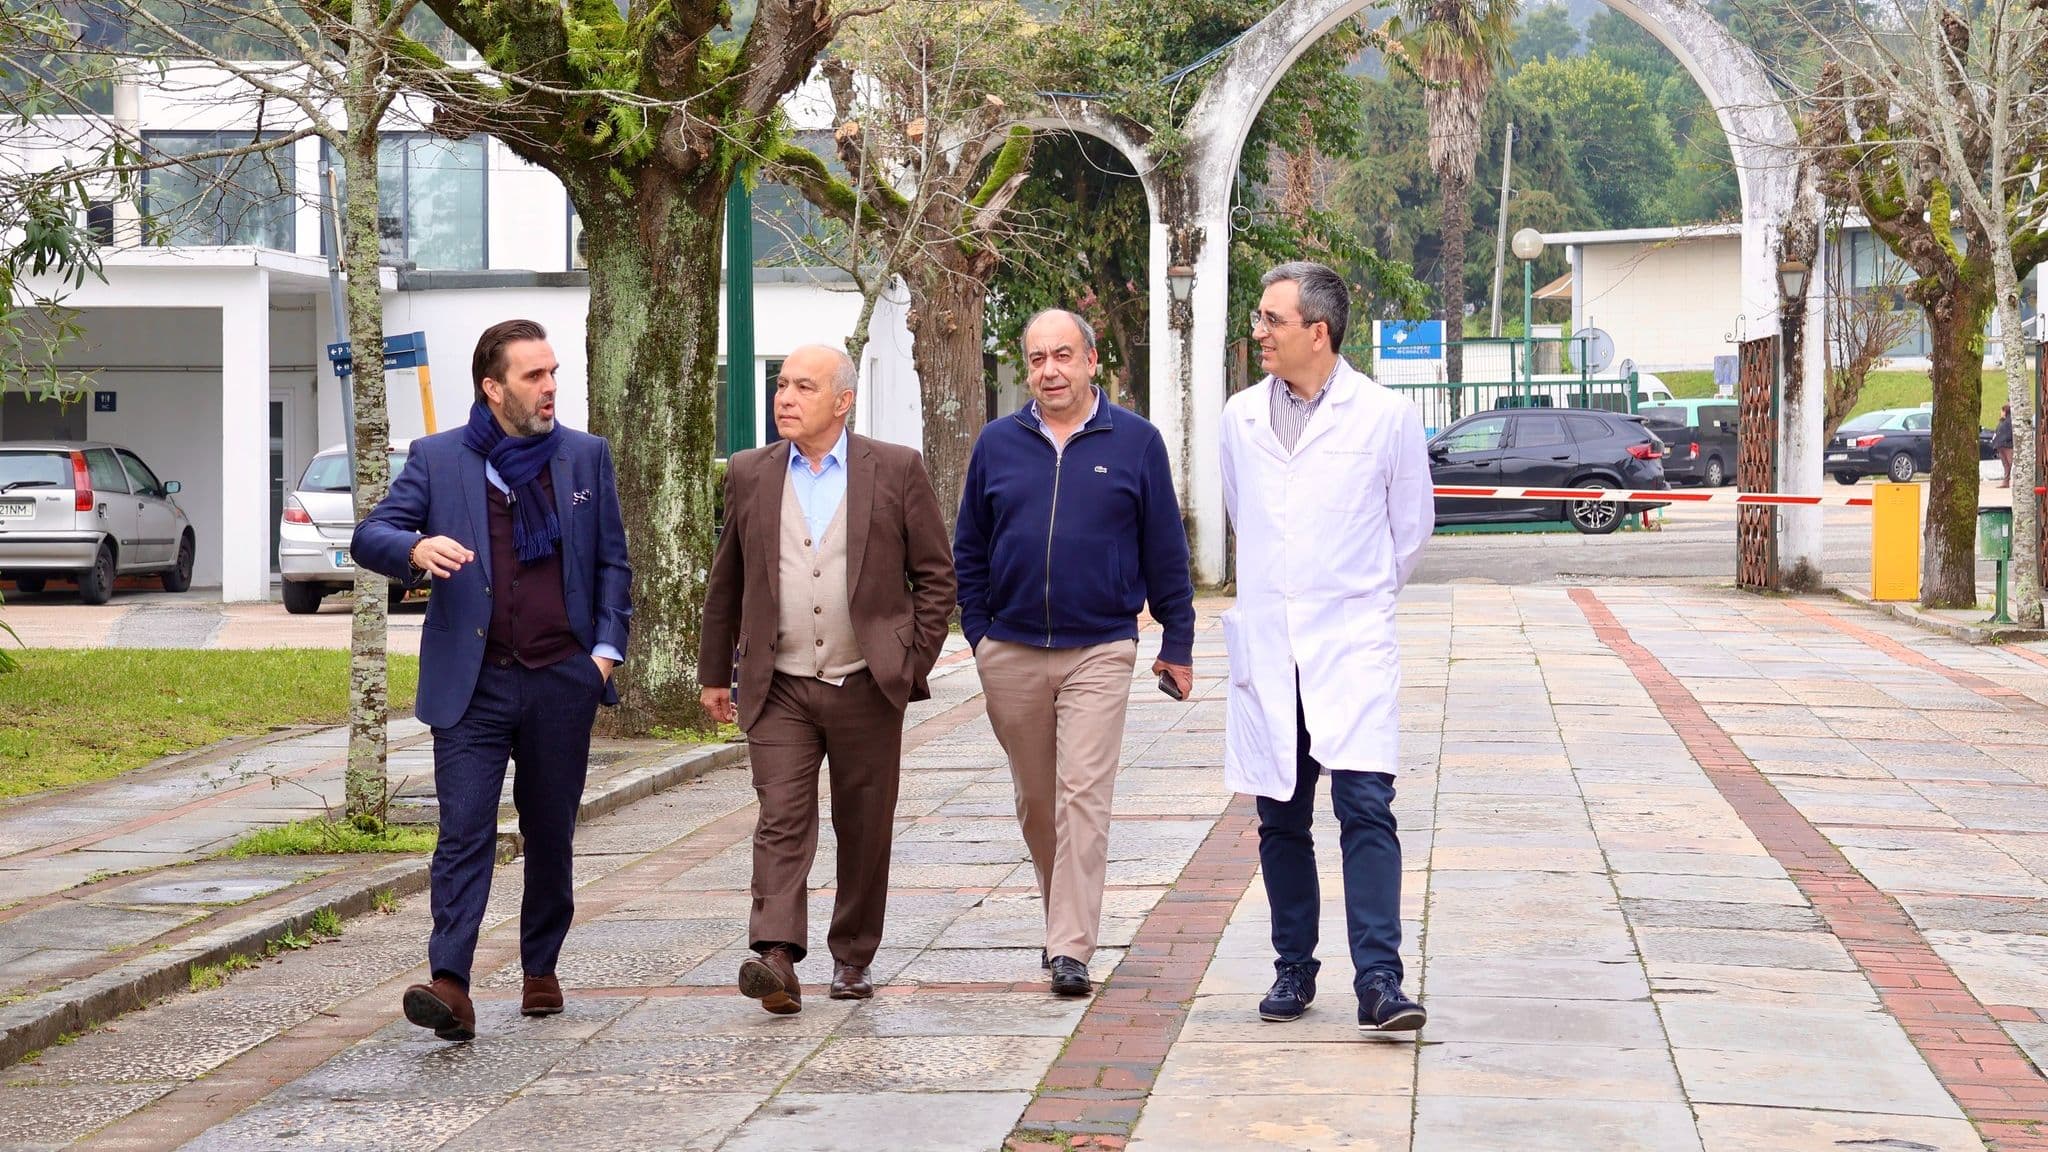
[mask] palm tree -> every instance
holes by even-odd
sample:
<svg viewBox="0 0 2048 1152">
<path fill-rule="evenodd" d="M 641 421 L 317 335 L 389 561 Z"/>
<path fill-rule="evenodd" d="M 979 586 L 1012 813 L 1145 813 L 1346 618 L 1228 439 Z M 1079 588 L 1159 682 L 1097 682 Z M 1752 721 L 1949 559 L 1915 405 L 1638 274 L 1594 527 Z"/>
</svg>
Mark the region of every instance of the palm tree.
<svg viewBox="0 0 2048 1152">
<path fill-rule="evenodd" d="M 1429 160 L 1440 184 L 1440 301 L 1446 341 L 1446 366 L 1450 380 L 1462 380 L 1462 352 L 1455 342 L 1462 338 L 1465 300 L 1464 273 L 1466 236 L 1472 223 L 1469 193 L 1480 145 L 1480 122 L 1498 68 L 1508 64 L 1520 0 L 1405 0 L 1394 32 L 1424 84 L 1423 100 L 1429 129 Z"/>
</svg>

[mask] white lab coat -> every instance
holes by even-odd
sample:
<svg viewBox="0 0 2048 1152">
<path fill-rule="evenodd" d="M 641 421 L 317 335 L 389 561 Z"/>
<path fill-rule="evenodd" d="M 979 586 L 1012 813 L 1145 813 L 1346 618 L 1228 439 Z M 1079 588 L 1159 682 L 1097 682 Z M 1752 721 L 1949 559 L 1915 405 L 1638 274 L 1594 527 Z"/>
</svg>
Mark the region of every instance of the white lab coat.
<svg viewBox="0 0 2048 1152">
<path fill-rule="evenodd" d="M 1343 362 L 1291 455 L 1281 445 L 1270 424 L 1271 389 L 1287 386 L 1271 376 L 1227 402 L 1221 431 L 1221 467 L 1226 511 L 1236 531 L 1236 603 L 1222 618 L 1229 663 L 1225 778 L 1234 791 L 1284 799 L 1293 796 L 1296 772 L 1296 672 L 1314 756 L 1326 770 L 1398 773 L 1399 658 L 1395 627 L 1396 601 L 1434 528 L 1434 504 L 1423 429 L 1415 406 Z"/>
</svg>

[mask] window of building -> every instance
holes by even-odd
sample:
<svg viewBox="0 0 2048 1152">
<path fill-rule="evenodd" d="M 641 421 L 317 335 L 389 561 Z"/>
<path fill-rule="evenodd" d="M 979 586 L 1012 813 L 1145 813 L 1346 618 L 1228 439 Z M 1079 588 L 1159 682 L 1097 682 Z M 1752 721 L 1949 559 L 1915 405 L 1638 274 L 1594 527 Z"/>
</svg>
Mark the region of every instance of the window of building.
<svg viewBox="0 0 2048 1152">
<path fill-rule="evenodd" d="M 145 172 L 144 210 L 152 236 L 169 245 L 253 245 L 289 251 L 295 248 L 296 183 L 294 149 L 289 146 L 263 147 L 264 142 L 279 139 L 279 133 L 223 132 L 153 132 L 144 134 L 145 147 L 154 155 L 204 157 Z"/>
<path fill-rule="evenodd" d="M 380 259 L 387 265 L 410 264 L 422 270 L 476 270 L 488 267 L 487 212 L 487 140 L 479 135 L 456 141 L 427 133 L 385 133 L 380 136 L 378 162 Z M 338 189 L 343 172 L 341 162 L 329 153 L 336 166 Z"/>
</svg>

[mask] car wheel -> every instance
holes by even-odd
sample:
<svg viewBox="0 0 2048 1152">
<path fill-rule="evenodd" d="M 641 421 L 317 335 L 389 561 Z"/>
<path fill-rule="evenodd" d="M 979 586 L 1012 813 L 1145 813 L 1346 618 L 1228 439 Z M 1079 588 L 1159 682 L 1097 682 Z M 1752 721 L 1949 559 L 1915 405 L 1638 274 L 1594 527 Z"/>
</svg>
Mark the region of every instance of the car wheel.
<svg viewBox="0 0 2048 1152">
<path fill-rule="evenodd" d="M 1603 535 L 1615 531 L 1623 517 L 1623 506 L 1618 503 L 1599 501 L 1580 501 L 1567 504 L 1568 518 L 1574 528 L 1582 534 L 1593 535 Z M 1610 487 L 1599 480 L 1581 482 L 1577 487 L 1588 488 L 1602 488 Z"/>
<path fill-rule="evenodd" d="M 17 589 L 21 595 L 39 595 L 46 589 L 47 577 L 37 576 L 21 576 L 13 579 Z"/>
<path fill-rule="evenodd" d="M 1710 457 L 1705 468 L 1704 486 L 1715 488 L 1724 486 L 1726 482 L 1725 468 L 1719 457 Z"/>
<path fill-rule="evenodd" d="M 77 576 L 78 595 L 83 603 L 93 605 L 105 604 L 111 599 L 116 576 L 116 554 L 112 543 L 102 542 L 92 566 Z"/>
<path fill-rule="evenodd" d="M 1892 481 L 1900 483 L 1911 482 L 1917 470 L 1912 454 L 1902 451 L 1893 456 L 1889 463 L 1887 474 Z"/>
<path fill-rule="evenodd" d="M 161 573 L 162 588 L 168 593 L 183 593 L 190 589 L 192 581 L 195 548 L 192 535 L 188 533 L 181 537 L 175 566 Z"/>
<path fill-rule="evenodd" d="M 282 599 L 287 612 L 291 614 L 313 614 L 318 612 L 323 598 L 323 592 L 320 585 L 308 582 L 288 582 L 282 584 Z"/>
<path fill-rule="evenodd" d="M 1835 480 L 1839 483 L 1846 486 L 1853 486 L 1859 483 L 1861 478 L 1858 474 L 1847 472 L 1837 472 L 1833 474 Z"/>
</svg>

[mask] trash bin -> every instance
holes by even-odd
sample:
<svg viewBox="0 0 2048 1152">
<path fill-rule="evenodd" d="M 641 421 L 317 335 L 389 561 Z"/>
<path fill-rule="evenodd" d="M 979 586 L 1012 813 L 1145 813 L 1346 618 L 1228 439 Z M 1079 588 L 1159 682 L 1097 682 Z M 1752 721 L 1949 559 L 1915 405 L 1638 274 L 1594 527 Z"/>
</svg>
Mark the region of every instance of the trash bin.
<svg viewBox="0 0 2048 1152">
<path fill-rule="evenodd" d="M 2008 507 L 1980 507 L 1978 518 L 1978 538 L 1977 549 L 1979 558 L 1984 560 L 2009 561 L 2012 557 L 2012 509 Z"/>
</svg>

